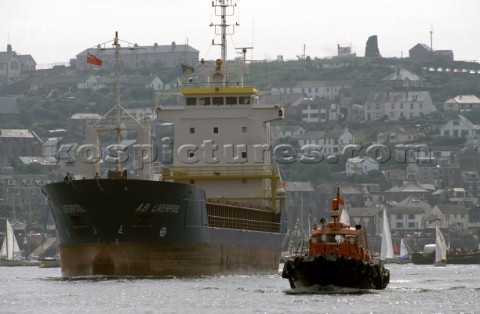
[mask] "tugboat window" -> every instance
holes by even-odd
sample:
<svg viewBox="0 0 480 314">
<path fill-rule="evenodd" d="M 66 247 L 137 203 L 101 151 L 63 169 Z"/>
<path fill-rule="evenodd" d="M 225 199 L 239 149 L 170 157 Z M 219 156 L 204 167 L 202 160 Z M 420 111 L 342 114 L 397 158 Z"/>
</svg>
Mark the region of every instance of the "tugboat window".
<svg viewBox="0 0 480 314">
<path fill-rule="evenodd" d="M 224 98 L 222 97 L 213 97 L 213 105 L 223 105 L 224 103 Z"/>
</svg>

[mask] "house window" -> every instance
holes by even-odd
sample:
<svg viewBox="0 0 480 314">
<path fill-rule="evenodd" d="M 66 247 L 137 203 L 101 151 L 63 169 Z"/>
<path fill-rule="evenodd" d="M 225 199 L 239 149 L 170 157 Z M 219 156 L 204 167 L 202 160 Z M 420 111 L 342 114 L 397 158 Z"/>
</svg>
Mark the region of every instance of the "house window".
<svg viewBox="0 0 480 314">
<path fill-rule="evenodd" d="M 396 228 L 399 229 L 403 229 L 403 222 L 397 222 L 396 224 Z"/>
<path fill-rule="evenodd" d="M 413 214 L 408 214 L 408 219 L 412 220 L 415 219 L 415 215 Z"/>
<path fill-rule="evenodd" d="M 190 134 L 194 134 L 195 132 L 195 128 L 190 128 Z"/>
<path fill-rule="evenodd" d="M 216 134 L 218 134 L 218 127 L 214 127 L 213 129 L 213 133 Z"/>
<path fill-rule="evenodd" d="M 415 222 L 409 222 L 408 225 L 409 230 L 410 229 L 414 229 L 416 227 Z"/>
</svg>

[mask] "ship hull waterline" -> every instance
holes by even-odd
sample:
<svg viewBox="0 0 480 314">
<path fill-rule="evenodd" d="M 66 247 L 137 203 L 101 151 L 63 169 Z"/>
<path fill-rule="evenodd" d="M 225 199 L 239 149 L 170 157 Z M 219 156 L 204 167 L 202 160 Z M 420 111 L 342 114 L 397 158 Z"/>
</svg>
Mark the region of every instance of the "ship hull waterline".
<svg viewBox="0 0 480 314">
<path fill-rule="evenodd" d="M 44 187 L 56 223 L 62 274 L 65 277 L 75 277 L 100 275 L 113 276 L 195 276 L 225 274 L 246 274 L 277 273 L 285 233 L 228 228 L 216 228 L 209 226 L 204 191 L 193 185 L 169 182 L 140 180 L 119 180 L 93 179 L 49 184 Z"/>
</svg>

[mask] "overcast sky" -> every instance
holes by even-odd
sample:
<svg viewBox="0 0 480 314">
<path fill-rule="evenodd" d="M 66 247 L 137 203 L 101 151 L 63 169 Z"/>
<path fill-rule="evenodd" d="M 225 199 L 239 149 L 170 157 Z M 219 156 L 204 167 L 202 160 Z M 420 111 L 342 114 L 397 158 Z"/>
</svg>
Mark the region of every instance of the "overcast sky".
<svg viewBox="0 0 480 314">
<path fill-rule="evenodd" d="M 336 55 L 337 44 L 348 46 L 359 56 L 364 56 L 366 42 L 369 36 L 377 34 L 380 53 L 385 57 L 408 57 L 408 50 L 418 43 L 430 44 L 430 32 L 433 27 L 433 49 L 438 50 L 453 50 L 455 60 L 480 60 L 480 0 L 294 0 L 236 0 L 235 17 L 228 18 L 227 22 L 237 22 L 241 25 L 235 29 L 235 35 L 228 39 L 228 58 L 236 56 L 235 47 L 254 47 L 248 58 L 273 60 L 278 55 L 283 55 L 285 59 L 295 59 L 305 51 L 306 56 L 321 58 Z M 31 54 L 39 66 L 67 61 L 85 49 L 112 40 L 116 30 L 122 40 L 144 46 L 169 44 L 174 41 L 178 44 L 188 44 L 200 51 L 200 58 L 213 59 L 220 56 L 219 46 L 211 46 L 211 39 L 221 40 L 209 26 L 211 22 L 218 23 L 220 19 L 214 15 L 210 0 L 41 0 L 0 0 L 0 51 L 5 51 L 9 43 L 18 54 Z"/>
</svg>

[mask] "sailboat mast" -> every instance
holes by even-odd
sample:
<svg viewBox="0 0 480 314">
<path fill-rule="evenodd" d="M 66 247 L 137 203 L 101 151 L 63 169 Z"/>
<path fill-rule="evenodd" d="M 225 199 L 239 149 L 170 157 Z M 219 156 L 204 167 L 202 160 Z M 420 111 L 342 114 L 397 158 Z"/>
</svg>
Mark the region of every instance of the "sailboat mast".
<svg viewBox="0 0 480 314">
<path fill-rule="evenodd" d="M 116 32 L 113 45 L 115 50 L 115 70 L 114 74 L 115 92 L 115 111 L 116 123 L 115 127 L 116 131 L 116 142 L 118 148 L 121 141 L 121 118 L 120 95 L 120 80 L 119 76 L 120 70 L 120 64 L 119 60 L 120 56 L 120 48 L 118 36 L 118 32 Z M 116 171 L 120 171 L 120 158 L 117 156 L 115 160 L 115 167 Z"/>
</svg>

